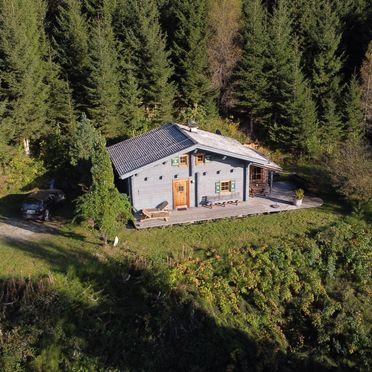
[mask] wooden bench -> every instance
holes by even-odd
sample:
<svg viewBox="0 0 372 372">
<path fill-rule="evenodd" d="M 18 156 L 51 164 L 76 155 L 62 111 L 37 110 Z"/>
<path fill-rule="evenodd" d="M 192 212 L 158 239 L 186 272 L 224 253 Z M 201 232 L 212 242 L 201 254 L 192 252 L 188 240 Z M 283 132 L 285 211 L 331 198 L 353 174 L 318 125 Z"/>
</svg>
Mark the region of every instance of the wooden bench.
<svg viewBox="0 0 372 372">
<path fill-rule="evenodd" d="M 231 192 L 233 193 L 222 194 L 210 196 L 206 196 L 205 199 L 204 205 L 213 208 L 215 205 L 224 207 L 228 204 L 233 204 L 237 205 L 240 200 L 240 193 L 238 192 Z"/>
</svg>

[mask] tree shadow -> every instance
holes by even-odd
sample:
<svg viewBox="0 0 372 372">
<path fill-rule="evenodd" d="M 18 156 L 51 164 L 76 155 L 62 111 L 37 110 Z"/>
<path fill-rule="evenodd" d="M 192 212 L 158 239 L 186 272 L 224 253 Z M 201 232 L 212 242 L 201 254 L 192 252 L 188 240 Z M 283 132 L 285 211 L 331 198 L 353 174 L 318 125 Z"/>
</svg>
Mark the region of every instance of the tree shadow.
<svg viewBox="0 0 372 372">
<path fill-rule="evenodd" d="M 96 254 L 70 249 L 57 244 L 7 241 L 9 245 L 33 257 L 47 261 L 55 272 L 66 274 L 67 285 L 62 292 L 53 284 L 54 278 L 47 287 L 30 280 L 33 285 L 21 280 L 19 285 L 8 284 L 9 280 L 0 280 L 0 318 L 12 344 L 20 326 L 29 337 L 25 339 L 31 350 L 36 350 L 43 370 L 48 370 L 52 356 L 47 354 L 56 349 L 60 370 L 75 368 L 92 370 L 167 371 L 266 371 L 327 370 L 323 367 L 307 360 L 289 359 L 279 348 L 276 341 L 251 339 L 247 334 L 220 324 L 194 300 L 169 284 L 170 279 L 166 271 L 140 257 L 133 255 L 122 258 L 100 257 Z M 26 369 L 32 367 L 34 358 L 20 358 L 19 363 Z M 83 293 L 92 291 L 94 304 L 85 302 Z M 0 365 L 1 369 L 2 348 L 0 344 Z M 27 285 L 32 287 L 28 292 Z"/>
</svg>

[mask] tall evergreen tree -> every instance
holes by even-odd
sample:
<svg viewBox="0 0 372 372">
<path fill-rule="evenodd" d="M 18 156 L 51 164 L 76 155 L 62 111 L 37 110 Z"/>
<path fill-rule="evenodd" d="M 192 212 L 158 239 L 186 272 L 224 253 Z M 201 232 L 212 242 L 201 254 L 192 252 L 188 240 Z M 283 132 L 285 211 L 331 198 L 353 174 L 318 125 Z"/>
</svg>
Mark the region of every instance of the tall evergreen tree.
<svg viewBox="0 0 372 372">
<path fill-rule="evenodd" d="M 56 22 L 56 26 L 53 32 L 53 37 L 55 41 L 55 45 L 58 55 L 58 62 L 63 68 L 72 89 L 72 93 L 75 104 L 79 110 L 85 110 L 87 106 L 87 90 L 90 60 L 89 57 L 89 36 L 86 18 L 82 13 L 82 3 L 78 0 L 61 0 L 57 13 Z"/>
<path fill-rule="evenodd" d="M 132 57 L 131 63 L 135 66 L 135 75 L 138 80 L 138 85 L 145 109 L 149 120 L 155 123 L 161 123 L 172 120 L 174 95 L 174 88 L 171 82 L 171 77 L 173 73 L 169 59 L 169 53 L 166 49 L 166 40 L 159 23 L 159 13 L 157 7 L 156 0 L 130 0 L 130 11 L 131 17 L 125 21 L 124 30 L 121 30 L 124 34 L 125 47 L 130 49 Z"/>
<path fill-rule="evenodd" d="M 76 124 L 76 116 L 74 104 L 72 98 L 72 93 L 68 82 L 63 77 L 62 67 L 55 62 L 56 54 L 50 45 L 48 47 L 48 58 L 46 68 L 47 72 L 46 81 L 49 87 L 48 107 L 47 116 L 48 122 L 52 130 L 53 129 L 60 130 L 62 134 L 71 133 Z"/>
<path fill-rule="evenodd" d="M 112 13 L 111 0 L 103 0 L 102 7 L 99 12 L 96 20 L 94 20 L 91 26 L 90 51 L 91 65 L 91 71 L 88 80 L 89 113 L 91 117 L 105 137 L 114 137 L 123 133 L 122 122 L 122 109 L 120 93 L 120 85 L 119 62 L 118 43 L 115 38 L 112 26 Z"/>
<path fill-rule="evenodd" d="M 325 103 L 324 109 L 324 113 L 321 120 L 320 124 L 321 128 L 320 129 L 321 143 L 323 151 L 328 154 L 332 154 L 340 142 L 342 138 L 343 125 L 341 116 L 337 107 L 335 103 L 332 99 L 328 99 Z"/>
<path fill-rule="evenodd" d="M 362 99 L 362 95 L 361 88 L 355 76 L 350 81 L 347 94 L 345 98 L 345 104 L 344 102 L 345 111 L 346 135 L 348 139 L 358 142 L 360 142 L 363 135 L 363 122 Z"/>
<path fill-rule="evenodd" d="M 301 67 L 301 54 L 296 44 L 295 43 L 293 50 L 291 89 L 292 93 L 286 107 L 288 113 L 289 131 L 290 135 L 288 139 L 285 138 L 286 130 L 283 130 L 284 138 L 283 146 L 288 143 L 290 148 L 299 152 L 314 155 L 319 149 L 319 139 L 317 135 L 317 116 L 316 107 L 308 81 L 304 77 Z"/>
<path fill-rule="evenodd" d="M 175 79 L 178 89 L 178 105 L 191 107 L 195 105 L 201 105 L 205 107 L 208 112 L 213 112 L 215 108 L 215 93 L 212 89 L 211 84 L 207 50 L 207 9 L 205 0 L 174 0 L 171 5 L 171 16 L 174 20 L 174 32 L 171 36 L 172 40 L 172 57 L 175 68 Z"/>
<path fill-rule="evenodd" d="M 121 99 L 123 110 L 123 118 L 124 134 L 129 137 L 133 137 L 140 132 L 148 129 L 147 126 L 148 120 L 145 119 L 143 104 L 137 81 L 134 74 L 134 68 L 130 62 L 126 62 L 122 68 L 121 94 Z"/>
<path fill-rule="evenodd" d="M 335 104 L 339 103 L 340 95 L 340 83 L 341 79 L 340 75 L 343 64 L 343 58 L 339 51 L 339 48 L 342 34 L 340 28 L 340 21 L 339 16 L 335 11 L 332 6 L 331 0 L 322 0 L 317 2 L 312 16 L 315 21 L 309 31 L 312 52 L 311 69 L 311 78 L 313 93 L 318 107 L 320 119 L 325 115 L 326 108 L 329 104 L 329 100 L 333 100 Z"/>
<path fill-rule="evenodd" d="M 22 142 L 26 153 L 30 152 L 30 140 L 37 138 L 48 130 L 47 125 L 47 110 L 48 88 L 46 84 L 46 43 L 43 25 L 46 9 L 44 0 L 0 0 L 0 55 L 1 61 L 0 68 L 1 74 L 0 97 L 7 102 L 1 126 L 3 131 L 7 128 L 13 139 L 18 142 Z"/>
<path fill-rule="evenodd" d="M 276 6 L 271 20 L 270 29 L 270 33 L 268 67 L 268 71 L 267 76 L 270 82 L 267 92 L 271 105 L 270 110 L 270 117 L 266 124 L 268 128 L 272 142 L 278 145 L 284 142 L 278 136 L 281 129 L 289 126 L 288 119 L 287 105 L 292 96 L 292 86 L 293 76 L 292 71 L 293 67 L 292 52 L 293 45 L 292 38 L 291 22 L 289 16 L 289 12 L 284 0 L 281 0 Z"/>
<path fill-rule="evenodd" d="M 242 115 L 247 115 L 249 118 L 251 135 L 255 124 L 262 126 L 268 114 L 267 113 L 270 107 L 270 103 L 267 98 L 268 80 L 267 74 L 268 54 L 268 41 L 266 13 L 264 11 L 260 0 L 248 0 L 244 2 L 243 13 L 243 43 L 242 56 L 237 68 L 234 87 L 236 99 L 236 106 Z"/>
<path fill-rule="evenodd" d="M 362 99 L 363 111 L 363 124 L 367 131 L 372 133 L 372 41 L 371 41 L 367 50 L 363 64 L 361 69 L 362 89 L 363 95 Z"/>
</svg>

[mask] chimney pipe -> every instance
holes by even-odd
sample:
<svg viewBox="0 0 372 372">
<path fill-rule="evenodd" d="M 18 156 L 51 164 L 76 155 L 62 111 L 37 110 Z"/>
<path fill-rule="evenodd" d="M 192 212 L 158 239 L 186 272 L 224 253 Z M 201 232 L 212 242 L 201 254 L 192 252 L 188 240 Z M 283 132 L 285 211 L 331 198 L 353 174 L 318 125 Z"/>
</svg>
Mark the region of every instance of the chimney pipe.
<svg viewBox="0 0 372 372">
<path fill-rule="evenodd" d="M 189 131 L 192 132 L 197 132 L 198 128 L 198 126 L 196 122 L 190 119 L 189 119 L 187 123 L 188 125 Z"/>
</svg>

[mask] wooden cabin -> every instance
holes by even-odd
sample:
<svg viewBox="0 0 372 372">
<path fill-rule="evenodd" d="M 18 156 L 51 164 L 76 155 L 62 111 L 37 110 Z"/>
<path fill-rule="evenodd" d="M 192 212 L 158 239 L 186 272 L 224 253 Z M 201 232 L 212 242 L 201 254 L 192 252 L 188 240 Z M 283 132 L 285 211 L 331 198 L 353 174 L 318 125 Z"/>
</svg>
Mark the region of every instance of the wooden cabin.
<svg viewBox="0 0 372 372">
<path fill-rule="evenodd" d="M 202 207 L 212 202 L 225 201 L 245 201 L 250 197 L 269 191 L 273 173 L 282 170 L 279 166 L 253 149 L 245 146 L 231 138 L 192 127 L 170 123 L 107 148 L 115 170 L 119 189 L 129 195 L 134 211 L 138 211 L 148 208 L 155 208 L 163 202 L 167 202 L 170 209 L 184 209 L 192 207 Z"/>
</svg>

